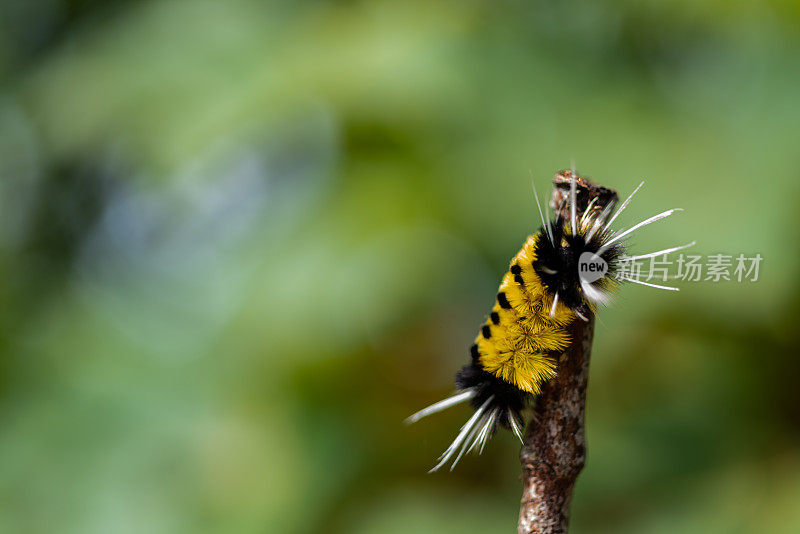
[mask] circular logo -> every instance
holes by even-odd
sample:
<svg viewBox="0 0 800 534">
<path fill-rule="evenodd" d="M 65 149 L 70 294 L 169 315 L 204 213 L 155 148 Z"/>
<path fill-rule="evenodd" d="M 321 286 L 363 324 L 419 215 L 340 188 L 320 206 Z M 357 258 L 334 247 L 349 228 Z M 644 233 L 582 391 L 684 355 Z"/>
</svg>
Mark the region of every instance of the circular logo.
<svg viewBox="0 0 800 534">
<path fill-rule="evenodd" d="M 608 265 L 606 261 L 600 257 L 590 252 L 583 252 L 579 258 L 578 267 L 579 273 L 579 277 L 583 282 L 592 283 L 605 276 L 608 272 Z"/>
</svg>

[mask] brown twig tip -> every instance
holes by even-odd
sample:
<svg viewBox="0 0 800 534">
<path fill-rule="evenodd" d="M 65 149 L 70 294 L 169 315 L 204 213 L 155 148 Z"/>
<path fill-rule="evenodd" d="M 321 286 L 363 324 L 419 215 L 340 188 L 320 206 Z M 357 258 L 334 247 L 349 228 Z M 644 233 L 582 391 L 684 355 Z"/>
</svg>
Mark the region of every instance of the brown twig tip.
<svg viewBox="0 0 800 534">
<path fill-rule="evenodd" d="M 577 209 L 579 216 L 594 200 L 593 209 L 601 209 L 612 203 L 616 203 L 619 198 L 616 191 L 597 184 L 584 177 L 582 177 L 570 170 L 562 170 L 555 174 L 553 181 L 553 190 L 550 207 L 556 211 L 560 210 L 563 217 L 569 217 L 569 198 L 572 176 L 576 177 L 576 189 Z"/>
<path fill-rule="evenodd" d="M 554 534 L 567 532 L 570 503 L 575 482 L 585 463 L 586 451 L 584 420 L 589 361 L 595 321 L 591 316 L 588 322 L 577 320 L 568 328 L 573 342 L 559 358 L 557 375 L 544 385 L 535 403 L 534 415 L 528 427 L 520 456 L 522 467 L 523 491 L 518 530 L 518 534 Z M 593 201 L 592 209 L 602 209 L 618 199 L 616 192 L 576 175 L 576 213 L 580 216 Z M 573 173 L 568 170 L 555 174 L 551 206 L 564 217 L 569 217 L 568 201 Z"/>
</svg>

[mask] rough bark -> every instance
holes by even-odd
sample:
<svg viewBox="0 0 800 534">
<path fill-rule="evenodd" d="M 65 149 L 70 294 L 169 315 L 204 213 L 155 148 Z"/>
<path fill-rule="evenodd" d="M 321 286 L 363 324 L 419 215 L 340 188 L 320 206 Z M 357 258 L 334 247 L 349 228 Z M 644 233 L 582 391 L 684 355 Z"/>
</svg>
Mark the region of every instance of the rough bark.
<svg viewBox="0 0 800 534">
<path fill-rule="evenodd" d="M 522 466 L 523 491 L 518 530 L 518 534 L 558 534 L 567 532 L 571 499 L 576 480 L 585 463 L 586 449 L 584 419 L 589 363 L 594 327 L 594 318 L 590 317 L 588 322 L 576 319 L 569 328 L 573 341 L 568 349 L 560 356 L 557 376 L 546 383 L 534 406 L 534 415 L 526 431 L 524 443 L 520 455 Z M 577 181 L 577 214 L 581 215 L 595 197 L 594 207 L 601 209 L 618 198 L 616 192 L 579 177 Z M 571 171 L 563 171 L 555 175 L 551 207 L 569 218 L 569 205 L 564 200 L 569 194 Z"/>
</svg>

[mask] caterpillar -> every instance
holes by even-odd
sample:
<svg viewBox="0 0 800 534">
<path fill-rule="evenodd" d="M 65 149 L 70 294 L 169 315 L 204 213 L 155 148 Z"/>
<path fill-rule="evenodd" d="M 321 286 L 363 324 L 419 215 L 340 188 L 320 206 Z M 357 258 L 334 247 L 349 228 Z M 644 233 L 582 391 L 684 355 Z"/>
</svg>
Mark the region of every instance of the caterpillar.
<svg viewBox="0 0 800 534">
<path fill-rule="evenodd" d="M 430 472 L 436 471 L 452 459 L 451 471 L 467 451 L 477 450 L 480 454 L 489 439 L 500 426 L 510 430 L 523 442 L 523 411 L 541 390 L 542 384 L 557 374 L 557 357 L 572 343 L 567 327 L 575 320 L 589 321 L 601 306 L 608 305 L 621 283 L 629 282 L 676 292 L 678 288 L 650 283 L 640 279 L 641 275 L 623 270 L 623 262 L 660 256 L 692 246 L 695 242 L 636 256 L 627 256 L 625 242 L 636 230 L 672 215 L 681 208 L 670 209 L 646 219 L 625 230 L 614 231 L 610 228 L 645 182 L 640 184 L 616 210 L 617 193 L 604 188 L 588 203 L 579 216 L 577 182 L 582 179 L 573 171 L 562 171 L 556 175 L 556 183 L 569 184 L 569 190 L 555 211 L 554 217 L 546 219 L 534 186 L 534 195 L 542 225 L 539 231 L 528 237 L 520 250 L 512 259 L 499 287 L 493 307 L 470 349 L 470 362 L 458 371 L 455 377 L 457 393 L 410 416 L 405 422 L 410 423 L 469 400 L 475 410 Z"/>
</svg>

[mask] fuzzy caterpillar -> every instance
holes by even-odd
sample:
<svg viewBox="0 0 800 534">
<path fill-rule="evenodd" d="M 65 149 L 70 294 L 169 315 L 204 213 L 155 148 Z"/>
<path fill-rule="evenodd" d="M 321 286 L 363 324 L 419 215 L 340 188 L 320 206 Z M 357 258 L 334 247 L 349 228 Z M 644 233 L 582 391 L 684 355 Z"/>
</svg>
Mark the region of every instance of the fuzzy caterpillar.
<svg viewBox="0 0 800 534">
<path fill-rule="evenodd" d="M 546 222 L 537 196 L 542 228 L 528 238 L 513 259 L 501 282 L 492 310 L 470 349 L 471 361 L 455 374 L 457 393 L 416 413 L 407 419 L 407 424 L 468 400 L 476 410 L 431 471 L 435 471 L 454 458 L 451 470 L 466 452 L 477 449 L 479 453 L 499 426 L 509 429 L 522 441 L 523 410 L 541 390 L 542 384 L 557 374 L 557 357 L 572 343 L 567 328 L 573 320 L 588 321 L 600 306 L 608 303 L 621 282 L 630 282 L 668 290 L 678 289 L 647 283 L 621 269 L 622 261 L 653 257 L 689 247 L 692 243 L 638 256 L 627 256 L 624 241 L 640 228 L 669 216 L 680 209 L 668 210 L 634 225 L 628 230 L 616 232 L 609 228 L 643 184 L 639 185 L 616 211 L 616 194 L 607 190 L 613 196 L 603 210 L 590 204 L 579 218 L 577 211 L 577 175 L 572 171 L 562 171 L 556 178 L 568 181 L 570 188 L 566 199 L 569 216 L 563 216 L 560 208 L 553 220 Z M 579 269 L 593 262 L 605 269 L 603 276 L 594 276 Z"/>
</svg>

